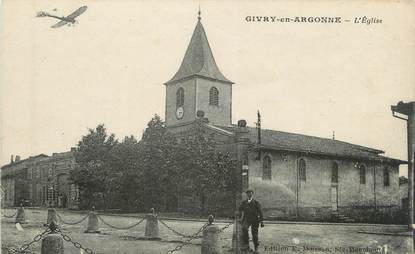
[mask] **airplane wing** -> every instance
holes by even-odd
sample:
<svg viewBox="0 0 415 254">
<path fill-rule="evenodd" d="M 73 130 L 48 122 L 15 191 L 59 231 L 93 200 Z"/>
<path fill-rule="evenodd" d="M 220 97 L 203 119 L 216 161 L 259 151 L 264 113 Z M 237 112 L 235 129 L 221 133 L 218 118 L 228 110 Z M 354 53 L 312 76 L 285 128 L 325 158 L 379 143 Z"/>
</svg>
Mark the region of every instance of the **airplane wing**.
<svg viewBox="0 0 415 254">
<path fill-rule="evenodd" d="M 54 28 L 57 28 L 65 25 L 69 22 L 62 20 L 60 21 L 54 25 L 50 27 Z"/>
<path fill-rule="evenodd" d="M 67 16 L 66 18 L 70 19 L 74 19 L 80 15 L 84 12 L 86 11 L 87 7 L 88 6 L 83 6 L 79 8 L 75 11 Z"/>
</svg>

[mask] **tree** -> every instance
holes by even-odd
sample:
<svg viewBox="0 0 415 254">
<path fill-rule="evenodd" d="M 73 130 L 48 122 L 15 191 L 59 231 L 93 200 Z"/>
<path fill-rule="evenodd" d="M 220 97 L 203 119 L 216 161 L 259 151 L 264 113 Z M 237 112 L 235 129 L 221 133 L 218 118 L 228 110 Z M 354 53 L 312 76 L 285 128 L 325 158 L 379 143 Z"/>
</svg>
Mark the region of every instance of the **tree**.
<svg viewBox="0 0 415 254">
<path fill-rule="evenodd" d="M 122 142 L 118 142 L 113 134 L 108 135 L 104 126 L 100 125 L 94 129 L 90 129 L 88 134 L 79 142 L 75 156 L 77 164 L 70 177 L 81 189 L 81 206 L 85 208 L 96 204 L 93 197 L 100 195 L 104 208 L 111 206 L 121 207 L 126 210 L 146 211 L 153 207 L 158 211 L 177 211 L 178 195 L 189 195 L 195 197 L 199 201 L 194 205 L 199 207 L 201 213 L 211 212 L 216 213 L 226 206 L 233 210 L 233 203 L 228 200 L 233 199 L 236 188 L 236 162 L 230 154 L 218 148 L 220 145 L 210 133 L 201 125 L 183 134 L 173 135 L 166 127 L 164 121 L 156 114 L 148 123 L 140 141 L 133 136 L 126 136 Z"/>
<path fill-rule="evenodd" d="M 155 115 L 149 122 L 140 142 L 141 154 L 143 170 L 143 180 L 147 183 L 143 185 L 145 195 L 148 199 L 144 203 L 145 208 L 153 207 L 159 210 L 170 211 L 173 209 L 175 210 L 177 205 L 174 201 L 177 197 L 177 187 L 173 181 L 174 173 L 173 163 L 176 146 L 176 139 L 167 130 L 165 124 L 159 116 Z"/>
<path fill-rule="evenodd" d="M 134 136 L 125 137 L 123 141 L 114 148 L 114 152 L 119 160 L 113 166 L 118 168 L 121 172 L 120 187 L 118 191 L 117 196 L 120 202 L 120 206 L 125 210 L 143 211 L 143 194 L 142 188 L 144 183 L 143 180 L 143 175 L 142 154 L 140 144 Z"/>
<path fill-rule="evenodd" d="M 176 184 L 182 184 L 185 188 L 185 193 L 191 193 L 199 199 L 200 211 L 203 215 L 207 212 L 224 212 L 228 209 L 232 209 L 233 205 L 228 199 L 232 199 L 236 189 L 236 162 L 230 153 L 223 151 L 219 149 L 220 145 L 211 134 L 208 133 L 202 126 L 183 136 L 175 155 L 177 166 L 175 167 L 177 170 Z"/>
<path fill-rule="evenodd" d="M 79 141 L 75 154 L 76 164 L 75 168 L 71 173 L 71 178 L 73 182 L 79 186 L 81 195 L 80 199 L 82 208 L 88 208 L 93 205 L 96 205 L 96 200 L 93 199 L 100 195 L 102 200 L 104 209 L 107 208 L 108 202 L 107 198 L 111 192 L 117 189 L 119 185 L 119 171 L 113 167 L 114 163 L 117 159 L 113 153 L 113 149 L 118 143 L 113 134 L 107 135 L 105 127 L 101 124 L 94 129 L 89 129 L 89 133 L 82 137 L 81 141 Z"/>
<path fill-rule="evenodd" d="M 156 115 L 148 124 L 139 144 L 140 169 L 139 174 L 142 181 L 140 185 L 142 196 L 147 199 L 140 202 L 144 208 L 154 207 L 158 210 L 172 211 L 177 209 L 177 196 L 189 194 L 199 200 L 200 208 L 200 213 L 215 212 L 230 205 L 229 209 L 233 209 L 233 203 L 229 202 L 229 198 L 233 198 L 236 188 L 236 179 L 235 174 L 236 162 L 230 154 L 219 149 L 220 144 L 206 130 L 201 124 L 183 134 L 174 135 L 169 132 L 160 117 Z"/>
<path fill-rule="evenodd" d="M 167 130 L 163 121 L 157 114 L 149 122 L 139 142 L 131 141 L 131 138 L 127 138 L 117 146 L 116 150 L 123 162 L 123 166 L 122 185 L 120 191 L 120 198 L 123 202 L 123 209 L 142 211 L 149 211 L 150 208 L 154 208 L 159 211 L 170 211 L 176 208 L 173 201 L 176 197 L 176 188 L 172 182 L 170 176 L 172 156 L 174 149 L 175 139 Z"/>
</svg>

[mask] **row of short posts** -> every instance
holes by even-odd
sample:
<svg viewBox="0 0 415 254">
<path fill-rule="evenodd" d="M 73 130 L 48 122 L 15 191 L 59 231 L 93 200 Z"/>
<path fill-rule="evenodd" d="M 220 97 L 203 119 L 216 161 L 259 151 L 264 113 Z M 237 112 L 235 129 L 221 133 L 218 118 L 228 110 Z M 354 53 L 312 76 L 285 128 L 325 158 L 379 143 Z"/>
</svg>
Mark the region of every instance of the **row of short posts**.
<svg viewBox="0 0 415 254">
<path fill-rule="evenodd" d="M 63 238 L 58 234 L 52 232 L 43 238 L 42 243 L 41 250 L 41 254 L 64 254 L 63 242 Z M 144 239 L 153 240 L 162 240 L 159 236 L 159 231 L 157 215 L 152 207 L 151 213 L 146 215 L 146 223 Z M 88 217 L 87 229 L 86 229 L 85 233 L 100 233 L 98 226 L 98 217 L 93 206 L 91 211 L 89 212 Z M 45 225 L 54 227 L 58 227 L 58 218 L 56 210 L 53 208 L 48 208 L 47 221 Z"/>
<path fill-rule="evenodd" d="M 159 231 L 157 215 L 156 215 L 154 210 L 152 207 L 151 212 L 151 213 L 146 215 L 145 237 L 151 239 L 156 239 L 160 238 L 159 235 Z M 94 206 L 90 212 L 89 211 L 88 218 L 87 228 L 85 232 L 86 233 L 100 233 L 100 231 L 98 227 L 98 217 L 96 212 L 95 211 Z M 58 218 L 56 210 L 53 208 L 49 208 L 48 210 L 47 219 L 47 223 L 45 224 L 49 225 L 53 220 L 57 225 L 58 223 Z M 23 211 L 23 219 L 24 217 L 24 209 Z M 16 220 L 17 222 L 17 217 Z"/>
<path fill-rule="evenodd" d="M 218 225 L 214 224 L 214 219 L 211 214 L 208 218 L 208 225 L 204 228 L 201 243 L 201 254 L 221 254 L 222 250 L 220 238 L 220 230 Z M 41 254 L 64 254 L 63 239 L 59 234 L 51 233 L 44 237 L 42 241 Z M 154 209 L 152 209 L 151 213 L 146 215 L 146 223 L 144 239 L 153 240 L 162 240 L 159 236 L 159 229 L 157 216 L 154 211 Z M 231 251 L 238 254 L 241 253 L 241 225 L 237 218 L 237 214 L 235 214 L 234 228 L 232 238 L 232 247 Z M 94 209 L 89 213 L 87 230 L 84 233 L 99 233 L 98 222 L 98 218 Z M 48 209 L 47 224 L 57 228 L 58 219 L 55 208 Z"/>
</svg>

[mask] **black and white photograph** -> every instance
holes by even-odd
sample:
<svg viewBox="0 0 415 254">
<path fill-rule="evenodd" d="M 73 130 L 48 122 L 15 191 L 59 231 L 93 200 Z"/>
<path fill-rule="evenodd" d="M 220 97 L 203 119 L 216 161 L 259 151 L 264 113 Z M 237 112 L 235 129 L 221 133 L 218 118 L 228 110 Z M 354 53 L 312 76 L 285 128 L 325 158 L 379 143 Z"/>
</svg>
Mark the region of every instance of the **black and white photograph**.
<svg viewBox="0 0 415 254">
<path fill-rule="evenodd" d="M 394 1 L 355 0 L 351 1 L 260 0 L 256 1 L 216 0 L 118 0 L 3 0 L 0 4 L 0 93 L 1 253 L 56 254 L 200 254 L 358 253 L 365 254 L 414 253 L 415 61 L 415 2 L 410 0 Z"/>
</svg>

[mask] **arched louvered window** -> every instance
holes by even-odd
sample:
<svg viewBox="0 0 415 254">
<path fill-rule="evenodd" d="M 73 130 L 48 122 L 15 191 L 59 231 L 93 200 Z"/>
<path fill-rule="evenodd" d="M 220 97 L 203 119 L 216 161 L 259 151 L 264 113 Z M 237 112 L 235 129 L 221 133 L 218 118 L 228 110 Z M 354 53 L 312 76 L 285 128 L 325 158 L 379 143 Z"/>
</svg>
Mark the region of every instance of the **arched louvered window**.
<svg viewBox="0 0 415 254">
<path fill-rule="evenodd" d="M 335 161 L 332 166 L 332 175 L 331 182 L 334 183 L 338 183 L 338 165 Z"/>
<path fill-rule="evenodd" d="M 263 172 L 262 179 L 265 180 L 271 180 L 271 172 L 272 162 L 270 156 L 269 157 L 268 155 L 263 158 Z"/>
<path fill-rule="evenodd" d="M 218 106 L 219 104 L 219 92 L 217 88 L 216 87 L 212 87 L 209 92 L 209 104 L 211 105 Z"/>
<path fill-rule="evenodd" d="M 177 90 L 176 95 L 176 105 L 177 109 L 178 107 L 182 107 L 184 104 L 184 89 L 181 87 Z"/>
<path fill-rule="evenodd" d="M 383 169 L 383 180 L 384 186 L 390 186 L 390 176 L 388 168 L 387 167 Z"/>
<path fill-rule="evenodd" d="M 305 183 L 306 179 L 306 163 L 304 159 L 300 159 L 299 162 L 298 166 L 299 168 L 299 179 L 300 181 L 304 181 Z"/>
<path fill-rule="evenodd" d="M 359 167 L 360 183 L 361 184 L 366 184 L 366 167 L 364 165 L 360 165 Z"/>
</svg>

